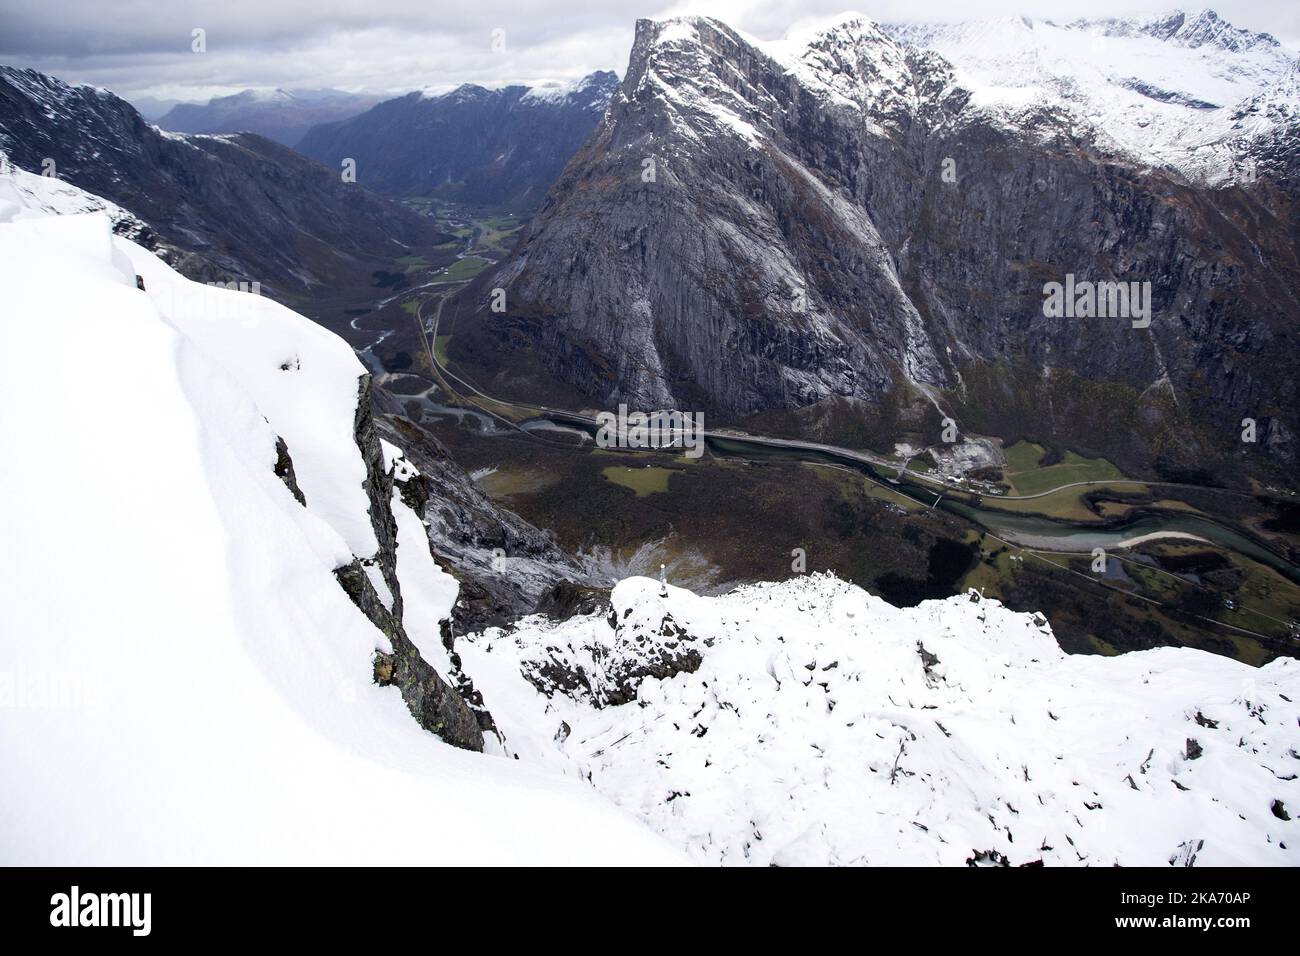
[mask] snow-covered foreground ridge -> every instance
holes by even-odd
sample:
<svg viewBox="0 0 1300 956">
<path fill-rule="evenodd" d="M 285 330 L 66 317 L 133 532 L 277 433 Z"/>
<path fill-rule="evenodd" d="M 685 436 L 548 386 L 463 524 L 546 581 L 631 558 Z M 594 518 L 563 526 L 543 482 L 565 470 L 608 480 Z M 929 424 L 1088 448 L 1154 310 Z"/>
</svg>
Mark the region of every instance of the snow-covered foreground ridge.
<svg viewBox="0 0 1300 956">
<path fill-rule="evenodd" d="M 340 588 L 334 570 L 375 554 L 377 544 L 362 483 L 368 473 L 354 435 L 361 365 L 342 340 L 267 299 L 188 282 L 140 247 L 112 235 L 108 213 L 47 215 L 95 205 L 68 197 L 70 187 L 12 170 L 0 185 L 0 318 L 8 344 L 0 358 L 0 738 L 0 864 L 281 863 L 662 863 L 682 860 L 673 848 L 584 785 L 535 767 L 451 748 L 415 723 L 397 689 L 372 682 L 372 658 L 392 645 Z M 449 611 L 456 587 L 428 558 L 428 540 L 410 536 L 410 513 L 396 515 L 403 544 L 398 573 L 423 572 L 409 587 L 404 624 L 420 647 L 437 647 L 436 619 Z M 305 507 L 276 473 L 278 437 L 288 447 Z M 377 593 L 391 606 L 382 578 L 366 568 Z"/>
<path fill-rule="evenodd" d="M 730 864 L 961 864 L 970 860 L 1057 865 L 1295 865 L 1300 862 L 1300 834 L 1291 816 L 1300 806 L 1297 720 L 1300 715 L 1300 662 L 1283 658 L 1259 670 L 1200 651 L 1166 648 L 1113 658 L 1066 656 L 1039 619 L 975 597 L 953 597 L 901 611 L 831 576 L 815 576 L 706 598 L 643 578 L 626 579 L 614 589 L 610 613 L 555 624 L 533 617 L 510 632 L 492 630 L 456 645 L 510 747 L 522 758 L 575 772 L 703 862 Z"/>
</svg>

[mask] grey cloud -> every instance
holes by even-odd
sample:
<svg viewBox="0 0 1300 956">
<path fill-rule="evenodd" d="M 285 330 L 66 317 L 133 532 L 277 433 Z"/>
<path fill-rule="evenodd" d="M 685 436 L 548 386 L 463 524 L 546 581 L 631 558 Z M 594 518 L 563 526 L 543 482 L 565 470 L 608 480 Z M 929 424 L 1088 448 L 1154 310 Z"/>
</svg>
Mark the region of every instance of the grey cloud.
<svg viewBox="0 0 1300 956">
<path fill-rule="evenodd" d="M 49 0 L 0 0 L 0 62 L 43 69 L 70 81 L 94 83 L 124 94 L 198 99 L 254 86 L 325 87 L 391 92 L 472 82 L 490 86 L 568 78 L 599 69 L 624 69 L 636 17 L 696 13 L 712 15 L 761 38 L 778 38 L 796 21 L 838 13 L 852 0 L 668 0 L 633 9 L 620 0 L 557 0 L 553 2 L 475 2 L 419 4 L 404 0 L 228 0 L 219 4 L 186 0 L 119 0 L 109 8 L 100 0 L 61 0 L 53 12 Z M 1086 4 L 1055 1 L 974 0 L 955 11 L 949 0 L 882 0 L 863 11 L 877 20 L 944 19 L 1025 14 L 1053 18 L 1131 14 L 1151 9 L 1143 0 L 1097 0 Z M 1292 45 L 1300 35 L 1300 6 L 1255 0 L 1236 0 L 1215 5 L 1219 13 L 1239 26 L 1271 32 Z M 198 26 L 207 31 L 207 53 L 191 53 L 191 31 Z M 506 52 L 491 51 L 492 30 L 505 30 Z"/>
</svg>

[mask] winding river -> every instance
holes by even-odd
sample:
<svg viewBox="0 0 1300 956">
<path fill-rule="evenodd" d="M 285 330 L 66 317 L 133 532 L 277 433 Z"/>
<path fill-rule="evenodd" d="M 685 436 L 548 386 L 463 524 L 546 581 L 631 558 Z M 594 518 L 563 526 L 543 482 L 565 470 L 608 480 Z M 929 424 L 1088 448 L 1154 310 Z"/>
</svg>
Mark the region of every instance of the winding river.
<svg viewBox="0 0 1300 956">
<path fill-rule="evenodd" d="M 1073 522 L 1032 514 L 1021 514 L 973 504 L 967 498 L 938 494 L 934 489 L 890 474 L 862 460 L 825 451 L 785 449 L 737 438 L 706 438 L 710 450 L 716 454 L 757 460 L 774 459 L 816 461 L 852 468 L 923 503 L 936 502 L 934 506 L 970 522 L 1010 542 L 1028 548 L 1059 551 L 1088 552 L 1094 548 L 1115 549 L 1134 539 L 1150 536 L 1188 535 L 1206 540 L 1249 557 L 1276 570 L 1294 582 L 1300 583 L 1300 567 L 1266 546 L 1243 533 L 1211 519 L 1195 515 L 1167 512 L 1142 514 L 1137 517 L 1110 522 Z"/>
<path fill-rule="evenodd" d="M 1252 536 L 1215 520 L 1193 514 L 1145 510 L 1130 518 L 1091 522 L 1063 520 L 1030 513 L 1015 513 L 974 503 L 968 492 L 940 493 L 934 488 L 862 458 L 824 446 L 810 447 L 797 442 L 788 444 L 706 433 L 705 443 L 712 455 L 758 461 L 773 460 L 813 462 L 850 468 L 921 503 L 938 508 L 1020 547 L 1061 552 L 1088 552 L 1098 547 L 1113 551 L 1143 538 L 1178 536 L 1203 539 L 1264 564 L 1300 585 L 1300 567 Z M 471 417 L 485 436 L 509 435 L 514 429 L 479 410 L 440 404 L 425 394 L 399 396 L 405 401 L 418 401 L 430 414 L 456 418 L 463 423 Z M 514 427 L 525 432 L 569 433 L 582 439 L 595 436 L 598 426 L 587 417 L 567 415 L 552 409 Z"/>
<path fill-rule="evenodd" d="M 1259 541 L 1238 530 L 1205 517 L 1182 513 L 1149 511 L 1130 518 L 1107 522 L 1086 522 L 1063 520 L 1027 513 L 1015 513 L 972 503 L 967 493 L 949 494 L 908 479 L 860 458 L 820 448 L 777 446 L 758 440 L 710 435 L 704 440 L 712 455 L 755 460 L 805 461 L 846 467 L 860 472 L 879 483 L 895 489 L 921 503 L 928 503 L 1020 547 L 1065 552 L 1088 552 L 1098 547 L 1113 551 L 1136 539 L 1152 536 L 1189 536 L 1202 539 L 1254 559 L 1300 584 L 1300 567 Z M 585 420 L 554 415 L 544 420 L 595 435 L 595 426 Z"/>
</svg>

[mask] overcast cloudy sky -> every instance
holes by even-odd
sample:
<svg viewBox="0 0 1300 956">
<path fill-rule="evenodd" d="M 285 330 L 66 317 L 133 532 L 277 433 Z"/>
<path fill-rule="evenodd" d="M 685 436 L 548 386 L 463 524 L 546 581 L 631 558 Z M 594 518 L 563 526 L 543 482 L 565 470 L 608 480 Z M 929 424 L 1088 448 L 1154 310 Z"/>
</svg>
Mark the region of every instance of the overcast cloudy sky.
<svg viewBox="0 0 1300 956">
<path fill-rule="evenodd" d="M 596 69 L 624 70 L 637 16 L 659 18 L 684 13 L 706 13 L 763 39 L 779 38 L 799 20 L 822 19 L 846 9 L 846 0 L 648 0 L 636 5 L 623 0 L 423 0 L 113 0 L 0 0 L 0 63 L 35 67 L 70 81 L 98 84 L 126 96 L 198 100 L 251 87 L 332 88 L 386 92 L 448 87 L 467 81 L 492 86 L 513 82 L 530 84 L 579 76 Z M 857 7 L 876 20 L 933 20 L 1022 15 L 1053 19 L 1158 12 L 1176 8 L 1143 0 L 1090 0 L 1073 4 L 1058 0 L 886 0 Z M 1212 7 L 1237 26 L 1272 33 L 1293 49 L 1300 49 L 1300 4 L 1292 0 L 1231 0 Z M 206 30 L 207 53 L 191 52 L 193 29 Z M 505 52 L 492 51 L 492 33 L 504 30 Z"/>
</svg>

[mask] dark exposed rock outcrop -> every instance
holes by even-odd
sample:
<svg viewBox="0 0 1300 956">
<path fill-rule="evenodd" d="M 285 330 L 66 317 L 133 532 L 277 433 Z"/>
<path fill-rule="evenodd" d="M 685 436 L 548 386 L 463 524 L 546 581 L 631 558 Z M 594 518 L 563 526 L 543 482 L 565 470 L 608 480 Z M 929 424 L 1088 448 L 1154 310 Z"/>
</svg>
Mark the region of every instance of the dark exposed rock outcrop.
<svg viewBox="0 0 1300 956">
<path fill-rule="evenodd" d="M 340 584 L 359 609 L 389 638 L 393 653 L 377 652 L 373 663 L 375 683 L 397 687 L 411 714 L 421 726 L 454 746 L 476 751 L 483 750 L 483 738 L 478 719 L 461 696 L 442 679 L 409 639 L 398 617 L 388 611 L 374 589 L 359 558 L 335 571 Z"/>
<path fill-rule="evenodd" d="M 373 666 L 376 683 L 396 686 L 419 725 L 456 746 L 480 752 L 484 746 L 479 716 L 457 690 L 447 683 L 424 658 L 406 633 L 402 623 L 402 595 L 396 572 L 397 526 L 390 505 L 393 493 L 393 478 L 384 465 L 383 453 L 372 412 L 369 374 L 360 377 L 354 436 L 366 467 L 365 491 L 369 501 L 369 515 L 379 546 L 375 556 L 356 560 L 334 571 L 342 587 L 357 606 L 388 639 L 393 652 L 378 652 Z M 376 565 L 392 597 L 391 608 L 385 606 L 365 570 L 366 563 Z"/>
<path fill-rule="evenodd" d="M 283 438 L 277 436 L 276 443 L 277 459 L 274 468 L 274 472 L 283 482 L 300 505 L 306 506 L 305 497 L 298 484 L 292 459 Z"/>
<path fill-rule="evenodd" d="M 566 579 L 558 582 L 542 596 L 535 609 L 535 613 L 542 614 L 555 621 L 564 621 L 576 616 L 582 616 L 597 613 L 609 605 L 609 589 L 593 587 Z"/>
<path fill-rule="evenodd" d="M 437 439 L 405 417 L 382 391 L 376 393 L 381 413 L 375 423 L 381 435 L 400 448 L 419 474 L 396 485 L 403 499 L 425 522 L 436 562 L 460 582 L 461 590 L 451 622 L 456 633 L 508 624 L 538 608 L 539 603 L 560 581 L 585 579 L 584 571 L 572 558 L 560 550 L 550 536 L 513 513 L 494 504 L 474 484 Z"/>
<path fill-rule="evenodd" d="M 678 674 L 696 672 L 703 660 L 698 641 L 675 622 L 670 614 L 665 613 L 656 621 L 629 618 L 632 609 L 610 608 L 607 617 L 613 637 L 607 642 L 598 639 L 578 645 L 551 644 L 539 649 L 535 657 L 522 663 L 521 671 L 526 680 L 548 697 L 558 693 L 590 703 L 593 707 L 618 706 L 636 700 L 642 682 L 648 679 L 667 680 Z"/>
<path fill-rule="evenodd" d="M 396 571 L 397 525 L 390 504 L 394 486 L 393 478 L 385 466 L 384 456 L 372 409 L 371 376 L 364 373 L 360 378 L 354 425 L 354 439 L 361 453 L 366 470 L 364 488 L 369 504 L 369 516 L 379 547 L 375 557 L 387 586 L 394 596 L 393 611 L 400 621 L 402 610 L 400 587 Z"/>
</svg>

